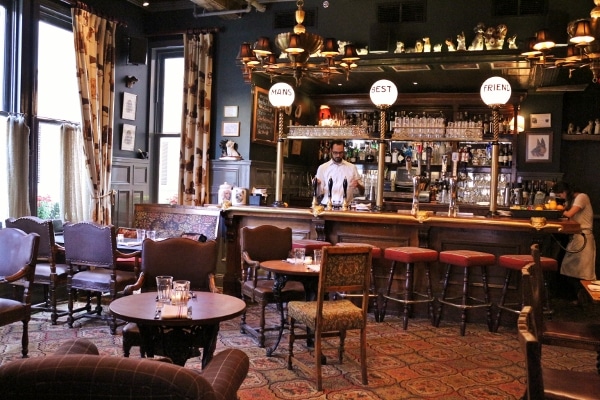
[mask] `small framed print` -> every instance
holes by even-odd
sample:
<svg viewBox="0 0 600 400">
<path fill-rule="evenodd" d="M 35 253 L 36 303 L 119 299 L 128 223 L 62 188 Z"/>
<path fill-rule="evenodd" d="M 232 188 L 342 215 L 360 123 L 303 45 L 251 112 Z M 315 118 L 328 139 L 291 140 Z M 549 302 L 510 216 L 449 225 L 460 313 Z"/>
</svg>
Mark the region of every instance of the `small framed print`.
<svg viewBox="0 0 600 400">
<path fill-rule="evenodd" d="M 123 96 L 122 119 L 135 120 L 136 116 L 137 99 L 137 95 L 132 94 L 130 93 L 124 92 Z"/>
<path fill-rule="evenodd" d="M 222 131 L 222 136 L 225 137 L 235 137 L 239 136 L 240 132 L 240 122 L 238 121 L 236 122 L 223 122 Z"/>
<path fill-rule="evenodd" d="M 525 159 L 527 163 L 536 162 L 552 162 L 552 132 L 545 132 L 541 133 L 533 132 L 526 132 L 526 155 Z"/>
<path fill-rule="evenodd" d="M 121 150 L 134 151 L 135 145 L 135 134 L 136 126 L 128 124 L 123 124 L 122 140 L 121 145 Z"/>
<path fill-rule="evenodd" d="M 302 143 L 302 141 L 300 140 L 292 140 L 292 146 L 291 154 L 294 155 L 301 155 Z"/>
<path fill-rule="evenodd" d="M 530 114 L 530 126 L 532 129 L 539 128 L 550 128 L 551 126 L 551 116 L 550 112 L 545 114 Z"/>
<path fill-rule="evenodd" d="M 224 106 L 224 117 L 230 117 L 237 118 L 238 116 L 238 106 Z"/>
</svg>

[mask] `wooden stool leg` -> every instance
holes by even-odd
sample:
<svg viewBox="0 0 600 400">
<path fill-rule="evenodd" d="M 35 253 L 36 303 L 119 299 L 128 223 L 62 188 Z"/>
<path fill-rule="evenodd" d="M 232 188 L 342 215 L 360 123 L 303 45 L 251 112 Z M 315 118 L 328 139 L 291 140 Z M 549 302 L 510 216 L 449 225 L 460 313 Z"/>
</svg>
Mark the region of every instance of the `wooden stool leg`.
<svg viewBox="0 0 600 400">
<path fill-rule="evenodd" d="M 428 315 L 433 326 L 435 323 L 435 319 L 433 301 L 434 303 L 433 297 L 431 277 L 429 262 L 428 264 L 427 262 L 425 272 L 426 273 L 427 287 L 426 291 L 427 295 L 430 300 L 428 304 Z"/>
<path fill-rule="evenodd" d="M 449 278 L 452 266 L 448 264 L 447 269 L 445 275 L 442 291 L 441 296 L 441 300 L 445 300 L 446 293 L 449 280 Z M 435 320 L 435 327 L 438 327 L 440 322 L 443 309 L 443 303 L 439 301 L 438 310 L 438 314 Z"/>
<path fill-rule="evenodd" d="M 405 301 L 404 306 L 403 325 L 403 329 L 407 331 L 409 316 L 412 306 L 409 301 L 413 300 L 413 263 L 407 263 L 406 268 L 405 293 L 404 299 Z"/>
<path fill-rule="evenodd" d="M 464 268 L 463 280 L 462 301 L 462 308 L 460 328 L 461 336 L 464 336 L 466 331 L 467 314 L 468 292 L 469 268 Z"/>
<path fill-rule="evenodd" d="M 494 324 L 493 328 L 493 332 L 497 332 L 500 323 L 502 311 L 502 306 L 504 306 L 509 285 L 512 274 L 512 269 L 507 269 L 503 286 L 500 299 L 498 305 L 499 305 L 498 310 Z"/>
<path fill-rule="evenodd" d="M 486 308 L 486 316 L 488 328 L 489 332 L 493 332 L 493 324 L 492 319 L 491 306 L 489 290 L 487 278 L 487 266 L 482 266 L 481 268 L 483 288 L 484 292 L 484 302 L 488 305 Z"/>
<path fill-rule="evenodd" d="M 386 296 L 389 296 L 391 292 L 391 288 L 393 283 L 393 278 L 395 271 L 396 265 L 396 261 L 393 261 L 390 268 L 386 292 Z M 386 312 L 387 304 L 388 300 L 385 296 L 382 301 L 379 322 L 383 322 Z"/>
</svg>

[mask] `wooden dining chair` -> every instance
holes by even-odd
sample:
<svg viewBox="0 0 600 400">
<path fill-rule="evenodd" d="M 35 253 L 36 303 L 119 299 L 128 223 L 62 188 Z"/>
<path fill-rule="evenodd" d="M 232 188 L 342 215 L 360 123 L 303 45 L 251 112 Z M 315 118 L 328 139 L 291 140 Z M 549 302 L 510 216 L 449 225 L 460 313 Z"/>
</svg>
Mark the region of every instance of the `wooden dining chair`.
<svg viewBox="0 0 600 400">
<path fill-rule="evenodd" d="M 530 306 L 533 320 L 533 325 L 536 330 L 536 335 L 542 344 L 578 349 L 594 351 L 597 353 L 596 367 L 600 375 L 600 324 L 593 322 L 583 322 L 561 321 L 556 319 L 548 320 L 545 318 L 543 306 L 544 302 L 544 283 L 543 272 L 541 268 L 539 246 L 535 244 L 530 247 L 534 261 L 526 266 L 522 270 L 522 282 L 523 302 L 524 306 Z"/>
<path fill-rule="evenodd" d="M 518 338 L 525 358 L 526 376 L 526 392 L 522 399 L 529 400 L 552 399 L 571 399 L 586 400 L 597 399 L 600 392 L 600 376 L 595 373 L 559 369 L 544 368 L 541 361 L 542 357 L 542 344 L 537 333 L 533 308 L 526 305 L 519 314 L 518 323 Z"/>
<path fill-rule="evenodd" d="M 271 225 L 262 225 L 253 228 L 247 227 L 242 227 L 240 240 L 241 250 L 241 293 L 243 299 L 253 302 L 258 302 L 260 307 L 260 319 L 258 327 L 250 325 L 246 320 L 246 311 L 241 318 L 240 328 L 242 333 L 248 333 L 257 339 L 260 347 L 265 347 L 265 332 L 280 329 L 276 326 L 265 327 L 265 309 L 268 304 L 278 303 L 273 290 L 274 281 L 270 275 L 263 272 L 260 268 L 260 263 L 269 260 L 286 260 L 292 247 L 292 231 L 290 227 L 282 228 Z M 282 291 L 280 301 L 283 305 L 292 300 L 304 300 L 306 296 L 304 287 L 300 282 L 288 281 Z"/>
<path fill-rule="evenodd" d="M 34 284 L 43 286 L 43 302 L 36 304 L 32 304 L 32 309 L 40 310 L 50 312 L 51 320 L 52 325 L 56 325 L 58 318 L 67 315 L 67 311 L 59 311 L 57 307 L 57 288 L 66 287 L 67 283 L 68 269 L 67 265 L 57 261 L 59 254 L 64 260 L 64 248 L 55 243 L 54 221 L 41 219 L 35 216 L 27 216 L 18 218 L 9 218 L 5 220 L 6 227 L 20 229 L 27 233 L 34 233 L 38 234 L 40 238 L 35 271 Z"/>
<path fill-rule="evenodd" d="M 40 236 L 35 233 L 27 233 L 15 228 L 0 229 L 0 287 L 0 327 L 17 322 L 22 322 L 22 355 L 25 359 L 28 355 L 28 325 L 31 314 L 31 297 L 30 288 L 34 281 L 34 277 Z"/>
<path fill-rule="evenodd" d="M 72 328 L 74 322 L 82 318 L 99 318 L 107 320 L 112 334 L 116 333 L 117 322 L 115 317 L 109 314 L 102 314 L 102 295 L 107 293 L 111 300 L 115 299 L 120 291 L 122 292 L 127 285 L 135 283 L 137 279 L 137 271 L 119 270 L 116 262 L 117 258 L 135 255 L 139 256 L 139 252 L 125 254 L 116 249 L 116 231 L 113 225 L 100 225 L 93 222 L 80 222 L 78 223 L 67 223 L 64 227 L 64 238 L 65 256 L 68 267 L 67 289 L 69 296 L 67 325 Z M 75 309 L 74 305 L 79 291 L 86 293 L 86 302 L 84 306 Z M 96 307 L 92 311 L 91 302 L 92 295 L 96 296 Z"/>
<path fill-rule="evenodd" d="M 141 270 L 137 281 L 124 289 L 123 295 L 129 295 L 138 290 L 143 292 L 156 291 L 156 277 L 160 275 L 172 276 L 174 280 L 189 280 L 191 291 L 209 291 L 215 293 L 219 292 L 215 282 L 215 278 L 218 255 L 218 249 L 217 242 L 213 240 L 205 242 L 201 242 L 184 238 L 169 238 L 161 241 L 154 241 L 147 238 L 142 244 L 142 259 Z M 123 349 L 125 357 L 129 357 L 132 346 L 140 346 L 141 357 L 145 357 L 147 351 L 143 345 L 138 325 L 134 323 L 127 323 L 123 329 Z M 198 353 L 197 348 L 189 350 L 193 353 Z"/>
<path fill-rule="evenodd" d="M 317 390 L 322 391 L 322 338 L 335 336 L 339 337 L 338 358 L 340 364 L 343 359 L 346 331 L 356 329 L 360 330 L 360 352 L 361 378 L 364 385 L 368 385 L 366 351 L 367 353 L 366 330 L 370 283 L 370 270 L 372 258 L 371 247 L 365 246 L 328 246 L 323 248 L 322 262 L 320 268 L 317 300 L 308 302 L 292 301 L 288 303 L 288 314 L 290 323 L 288 369 L 292 369 L 294 365 L 309 375 L 316 374 Z M 314 332 L 315 342 L 314 349 L 316 368 L 304 363 L 294 356 L 294 344 L 296 339 L 306 338 L 308 334 L 296 335 L 296 324 L 302 324 Z M 328 300 L 328 294 L 337 292 L 363 292 L 361 306 L 356 305 L 349 299 L 336 300 Z"/>
</svg>

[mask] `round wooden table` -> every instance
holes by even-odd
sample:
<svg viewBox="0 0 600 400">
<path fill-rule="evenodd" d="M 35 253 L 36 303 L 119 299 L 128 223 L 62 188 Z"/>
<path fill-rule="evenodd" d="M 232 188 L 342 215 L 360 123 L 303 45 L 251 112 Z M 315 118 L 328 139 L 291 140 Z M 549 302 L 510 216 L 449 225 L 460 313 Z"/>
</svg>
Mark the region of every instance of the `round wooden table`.
<svg viewBox="0 0 600 400">
<path fill-rule="evenodd" d="M 301 282 L 304 287 L 307 301 L 312 301 L 316 299 L 318 288 L 318 282 L 319 272 L 309 268 L 304 264 L 296 264 L 283 260 L 270 260 L 259 263 L 261 268 L 274 274 L 274 283 L 273 287 L 274 295 L 277 300 L 280 313 L 280 323 L 277 341 L 273 347 L 267 348 L 266 352 L 267 356 L 271 356 L 278 346 L 282 337 L 283 331 L 286 323 L 281 300 L 281 293 L 288 280 L 297 281 Z M 313 344 L 309 341 L 309 345 Z"/>
<path fill-rule="evenodd" d="M 216 345 L 220 322 L 241 315 L 247 306 L 243 300 L 229 295 L 207 292 L 194 292 L 194 297 L 189 300 L 187 306 L 192 308 L 188 318 L 173 318 L 163 319 L 160 315 L 156 291 L 122 297 L 111 302 L 109 306 L 110 311 L 118 318 L 130 322 L 137 323 L 149 357 L 154 357 L 154 343 L 161 343 L 164 355 L 172 359 L 174 363 L 183 366 L 192 353 L 193 347 L 202 347 L 202 366 L 205 367 L 212 358 Z"/>
</svg>

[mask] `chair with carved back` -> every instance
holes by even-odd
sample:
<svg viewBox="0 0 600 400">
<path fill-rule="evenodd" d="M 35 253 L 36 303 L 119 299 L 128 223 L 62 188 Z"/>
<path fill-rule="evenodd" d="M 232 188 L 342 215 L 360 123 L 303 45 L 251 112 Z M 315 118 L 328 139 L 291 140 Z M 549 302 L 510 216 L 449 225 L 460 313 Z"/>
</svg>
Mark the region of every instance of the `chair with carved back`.
<svg viewBox="0 0 600 400">
<path fill-rule="evenodd" d="M 543 306 L 544 302 L 544 283 L 543 272 L 541 268 L 539 246 L 535 244 L 530 247 L 534 261 L 526 266 L 522 270 L 522 282 L 523 302 L 524 306 L 530 306 L 532 311 L 533 325 L 536 330 L 537 337 L 542 344 L 558 346 L 577 349 L 595 351 L 597 355 L 596 368 L 600 374 L 600 324 L 592 322 L 583 322 L 561 321 L 556 319 L 548 320 L 545 318 Z"/>
<path fill-rule="evenodd" d="M 323 248 L 323 253 L 320 267 L 317 300 L 308 302 L 302 301 L 291 301 L 288 305 L 288 314 L 290 323 L 288 369 L 292 369 L 294 365 L 310 376 L 316 374 L 317 390 L 322 391 L 322 337 L 339 337 L 338 358 L 340 364 L 343 359 L 345 337 L 348 330 L 360 330 L 360 351 L 361 379 L 363 386 L 368 384 L 366 355 L 367 351 L 366 330 L 369 299 L 372 253 L 371 246 L 328 246 Z M 314 350 L 316 367 L 304 363 L 294 356 L 294 343 L 296 339 L 306 338 L 307 334 L 297 335 L 295 331 L 296 324 L 305 325 L 308 331 L 314 332 L 315 342 Z M 345 299 L 338 300 L 328 299 L 328 294 L 338 292 L 362 292 L 361 306 L 355 305 L 351 300 Z"/>
<path fill-rule="evenodd" d="M 522 399 L 528 400 L 549 399 L 569 399 L 586 400 L 597 399 L 600 392 L 600 376 L 596 373 L 558 369 L 553 369 L 542 366 L 542 348 L 534 321 L 534 312 L 531 306 L 525 306 L 519 314 L 518 323 L 518 338 L 525 358 L 526 378 L 526 392 Z"/>
<path fill-rule="evenodd" d="M 141 269 L 137 282 L 124 288 L 124 295 L 129 295 L 138 290 L 142 292 L 156 291 L 156 277 L 160 275 L 172 276 L 174 280 L 190 280 L 190 291 L 209 291 L 215 293 L 220 292 L 215 283 L 215 278 L 218 255 L 218 246 L 216 241 L 212 240 L 205 242 L 178 237 L 157 241 L 146 239 L 142 244 L 142 260 Z M 141 357 L 146 357 L 146 350 L 143 346 L 139 328 L 136 323 L 127 323 L 123 329 L 123 349 L 125 357 L 129 357 L 131 346 L 140 346 Z M 198 353 L 197 348 L 189 350 L 193 353 Z M 159 351 L 159 346 L 155 347 Z"/>
<path fill-rule="evenodd" d="M 15 228 L 0 229 L 0 266 L 0 294 L 0 327 L 17 322 L 22 322 L 22 355 L 25 359 L 28 354 L 28 325 L 31 314 L 31 297 L 30 288 L 34 281 L 34 277 L 40 236 L 35 233 L 27 233 Z"/>
<path fill-rule="evenodd" d="M 32 304 L 32 309 L 40 310 L 50 312 L 51 316 L 51 324 L 56 325 L 58 318 L 68 314 L 65 310 L 61 311 L 57 309 L 57 288 L 66 287 L 67 281 L 67 265 L 57 261 L 59 254 L 64 258 L 64 248 L 55 243 L 54 224 L 52 220 L 47 220 L 41 219 L 35 216 L 26 216 L 18 218 L 9 218 L 5 220 L 6 227 L 20 229 L 27 233 L 35 233 L 39 235 L 39 246 L 37 256 L 37 262 L 35 271 L 34 284 L 42 285 L 43 289 L 43 301 L 38 304 Z"/>
<path fill-rule="evenodd" d="M 115 316 L 108 314 L 103 314 L 102 296 L 107 293 L 111 301 L 128 285 L 137 282 L 137 271 L 118 270 L 116 260 L 120 257 L 131 256 L 135 253 L 122 253 L 116 249 L 116 228 L 111 225 L 100 225 L 93 222 L 79 222 L 64 224 L 64 238 L 65 256 L 68 267 L 67 289 L 69 297 L 67 322 L 69 327 L 73 327 L 74 322 L 82 318 L 99 318 L 107 320 L 112 334 L 116 333 L 117 322 Z M 86 300 L 83 306 L 75 309 L 74 305 L 78 296 L 79 292 L 86 292 Z M 96 307 L 92 311 L 91 300 L 94 294 L 96 298 Z"/>
<path fill-rule="evenodd" d="M 260 268 L 260 262 L 271 260 L 286 260 L 292 247 L 292 231 L 290 227 L 282 228 L 271 225 L 262 225 L 255 227 L 243 227 L 240 234 L 241 256 L 241 293 L 243 299 L 248 299 L 253 302 L 258 302 L 261 307 L 259 327 L 252 326 L 246 322 L 246 312 L 242 315 L 240 328 L 242 333 L 248 333 L 257 339 L 260 347 L 265 347 L 265 332 L 278 329 L 278 327 L 265 327 L 265 309 L 267 304 L 279 302 L 275 297 L 273 287 L 274 281 L 269 274 L 265 274 Z M 281 303 L 284 304 L 292 300 L 306 300 L 304 287 L 300 282 L 288 281 L 282 291 Z"/>
</svg>

